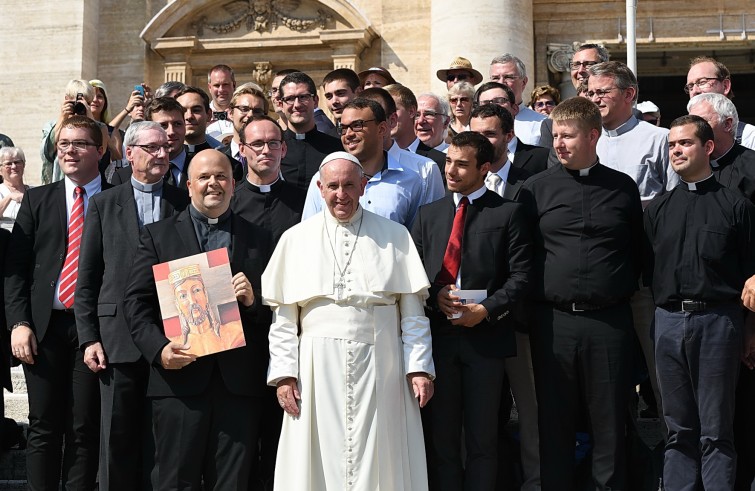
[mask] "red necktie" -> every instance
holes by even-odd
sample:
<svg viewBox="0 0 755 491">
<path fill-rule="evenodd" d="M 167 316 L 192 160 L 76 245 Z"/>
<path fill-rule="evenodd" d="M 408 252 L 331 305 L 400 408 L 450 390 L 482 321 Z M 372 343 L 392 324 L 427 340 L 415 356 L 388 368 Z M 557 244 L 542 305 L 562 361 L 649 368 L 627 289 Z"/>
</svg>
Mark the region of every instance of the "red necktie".
<svg viewBox="0 0 755 491">
<path fill-rule="evenodd" d="M 451 232 L 444 256 L 442 267 L 436 278 L 436 284 L 444 286 L 455 283 L 459 272 L 461 260 L 461 250 L 465 219 L 466 209 L 469 202 L 467 197 L 462 197 L 460 201 L 455 215 Z"/>
<path fill-rule="evenodd" d="M 58 298 L 65 308 L 72 308 L 74 301 L 74 295 L 77 279 L 78 262 L 84 219 L 84 187 L 77 186 L 75 189 L 75 198 L 69 219 L 67 244 L 66 251 L 67 251 L 61 274 L 61 278 Z"/>
</svg>

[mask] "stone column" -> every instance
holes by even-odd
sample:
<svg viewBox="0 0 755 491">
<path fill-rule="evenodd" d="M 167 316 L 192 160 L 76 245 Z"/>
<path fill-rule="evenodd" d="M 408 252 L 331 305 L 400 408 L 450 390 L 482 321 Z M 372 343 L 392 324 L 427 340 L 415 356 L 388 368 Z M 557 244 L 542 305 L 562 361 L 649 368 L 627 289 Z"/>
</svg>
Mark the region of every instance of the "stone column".
<svg viewBox="0 0 755 491">
<path fill-rule="evenodd" d="M 164 62 L 164 70 L 165 74 L 164 77 L 165 81 L 176 81 L 188 84 L 191 84 L 192 76 L 192 70 L 190 64 L 186 62 Z"/>
<path fill-rule="evenodd" d="M 547 45 L 548 67 L 549 71 L 556 74 L 555 79 L 560 80 L 557 84 L 562 100 L 576 96 L 576 91 L 571 81 L 570 64 L 575 51 L 575 45 L 580 43 L 568 44 L 559 44 L 551 43 Z"/>
<path fill-rule="evenodd" d="M 430 56 L 431 88 L 434 92 L 446 94 L 446 84 L 437 80 L 436 71 L 447 67 L 455 57 L 462 56 L 470 60 L 474 68 L 482 73 L 485 81 L 489 81 L 489 70 L 490 62 L 494 57 L 507 52 L 517 56 L 525 63 L 530 81 L 522 96 L 527 100 L 534 81 L 534 37 L 532 0 L 474 0 L 460 3 L 453 0 L 433 0 L 431 8 L 431 48 Z"/>
</svg>

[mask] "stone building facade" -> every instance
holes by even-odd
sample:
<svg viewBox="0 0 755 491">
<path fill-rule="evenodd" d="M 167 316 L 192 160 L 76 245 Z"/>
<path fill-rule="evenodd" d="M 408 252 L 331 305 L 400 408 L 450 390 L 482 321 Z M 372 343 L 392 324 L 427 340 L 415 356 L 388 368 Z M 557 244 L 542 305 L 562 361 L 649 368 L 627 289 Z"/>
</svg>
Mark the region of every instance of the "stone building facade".
<svg viewBox="0 0 755 491">
<path fill-rule="evenodd" d="M 179 80 L 206 88 L 207 69 L 222 62 L 235 68 L 238 82 L 254 81 L 268 87 L 275 70 L 294 67 L 310 73 L 317 82 L 334 67 L 348 67 L 359 70 L 378 65 L 388 68 L 397 80 L 418 92 L 445 90 L 434 74 L 457 56 L 467 57 L 484 75 L 492 57 L 510 51 L 526 61 L 531 86 L 548 83 L 571 93 L 567 65 L 574 44 L 590 41 L 605 44 L 615 60 L 626 58 L 625 2 L 584 0 L 473 0 L 466 2 L 447 0 L 165 0 L 31 0 L 27 2 L 0 0 L 0 14 L 5 28 L 0 32 L 0 58 L 3 68 L 0 132 L 9 135 L 28 154 L 27 183 L 39 183 L 39 140 L 44 122 L 57 117 L 66 82 L 73 78 L 98 78 L 107 83 L 111 109 L 122 109 L 134 84 L 144 81 L 154 87 L 166 80 Z M 682 90 L 689 58 L 699 54 L 714 55 L 729 66 L 734 74 L 735 101 L 744 119 L 754 120 L 753 99 L 755 76 L 755 17 L 750 0 L 639 0 L 637 14 L 638 68 L 641 84 L 640 100 L 653 99 L 667 116 L 682 114 L 686 97 Z"/>
</svg>

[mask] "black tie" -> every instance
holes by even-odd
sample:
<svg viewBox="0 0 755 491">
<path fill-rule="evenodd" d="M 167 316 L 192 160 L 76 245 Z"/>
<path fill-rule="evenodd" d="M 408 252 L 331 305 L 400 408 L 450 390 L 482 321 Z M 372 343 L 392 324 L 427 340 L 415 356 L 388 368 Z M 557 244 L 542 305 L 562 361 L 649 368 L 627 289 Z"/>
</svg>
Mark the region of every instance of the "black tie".
<svg viewBox="0 0 755 491">
<path fill-rule="evenodd" d="M 164 177 L 164 181 L 165 181 L 169 184 L 177 187 L 178 185 L 176 182 L 174 175 L 174 170 L 176 170 L 179 168 L 172 162 L 170 162 L 169 168 L 167 172 Z"/>
</svg>

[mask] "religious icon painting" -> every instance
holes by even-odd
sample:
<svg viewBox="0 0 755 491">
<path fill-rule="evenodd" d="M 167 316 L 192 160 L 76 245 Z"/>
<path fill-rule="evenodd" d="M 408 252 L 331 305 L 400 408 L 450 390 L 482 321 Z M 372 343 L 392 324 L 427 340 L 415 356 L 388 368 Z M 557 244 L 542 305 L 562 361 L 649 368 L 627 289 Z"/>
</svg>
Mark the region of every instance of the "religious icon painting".
<svg viewBox="0 0 755 491">
<path fill-rule="evenodd" d="M 188 345 L 187 352 L 201 356 L 245 346 L 246 342 L 242 326 L 238 305 L 232 285 L 232 276 L 227 248 L 220 248 L 215 250 L 155 265 L 153 269 L 165 334 L 168 339 Z"/>
</svg>

